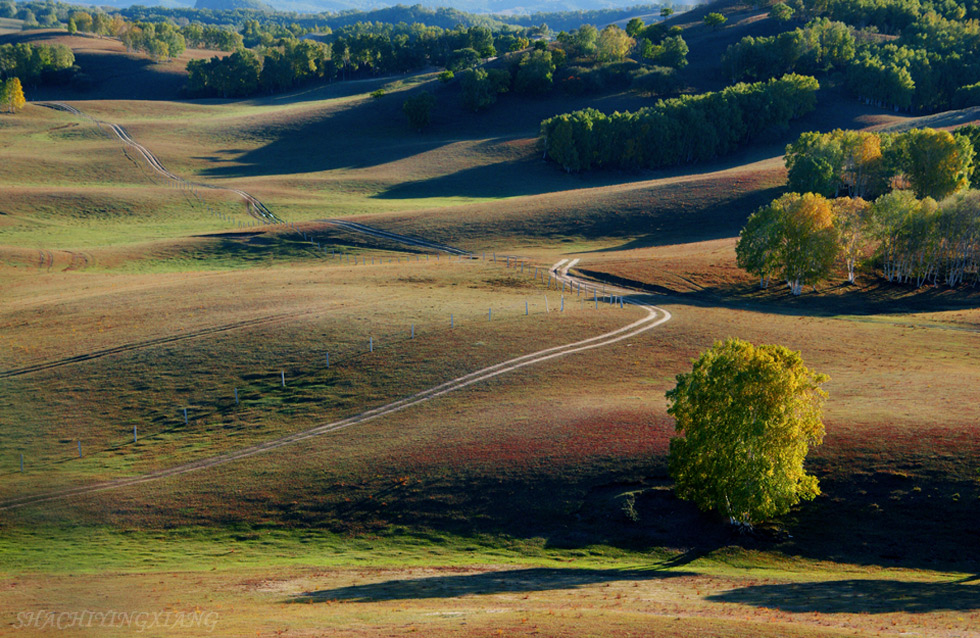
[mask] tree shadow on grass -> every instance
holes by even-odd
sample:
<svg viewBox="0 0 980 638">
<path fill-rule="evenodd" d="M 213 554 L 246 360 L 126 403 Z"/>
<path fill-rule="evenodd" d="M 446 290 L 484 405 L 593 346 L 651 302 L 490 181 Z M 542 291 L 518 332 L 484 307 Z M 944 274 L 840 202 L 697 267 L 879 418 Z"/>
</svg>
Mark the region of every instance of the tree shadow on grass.
<svg viewBox="0 0 980 638">
<path fill-rule="evenodd" d="M 942 611 L 969 611 L 980 609 L 980 586 L 966 584 L 962 581 L 938 583 L 924 583 L 903 581 L 851 579 L 847 580 L 773 585 L 749 586 L 710 596 L 708 600 L 715 602 L 736 603 L 790 612 L 839 613 L 924 613 Z"/>
<path fill-rule="evenodd" d="M 771 291 L 760 291 L 756 285 L 734 285 L 706 288 L 693 291 L 682 291 L 580 267 L 579 272 L 592 279 L 609 284 L 623 286 L 651 294 L 649 301 L 655 304 L 675 304 L 693 307 L 718 307 L 786 316 L 835 318 L 843 316 L 855 318 L 880 316 L 894 316 L 896 321 L 903 315 L 929 312 L 934 313 L 980 307 L 980 291 L 972 287 L 915 289 L 908 286 L 877 281 L 859 286 L 844 284 L 834 287 L 829 294 L 793 296 L 787 289 L 775 285 Z M 975 329 L 967 326 L 935 325 L 935 329 L 975 332 Z"/>
<path fill-rule="evenodd" d="M 642 570 L 621 570 L 529 568 L 471 574 L 458 574 L 398 580 L 307 592 L 292 598 L 287 602 L 301 603 L 338 601 L 367 602 L 435 598 L 453 598 L 470 595 L 483 595 L 507 593 L 522 593 L 563 589 L 573 589 L 589 585 L 619 581 L 650 580 L 672 578 L 692 574 L 680 571 Z"/>
</svg>

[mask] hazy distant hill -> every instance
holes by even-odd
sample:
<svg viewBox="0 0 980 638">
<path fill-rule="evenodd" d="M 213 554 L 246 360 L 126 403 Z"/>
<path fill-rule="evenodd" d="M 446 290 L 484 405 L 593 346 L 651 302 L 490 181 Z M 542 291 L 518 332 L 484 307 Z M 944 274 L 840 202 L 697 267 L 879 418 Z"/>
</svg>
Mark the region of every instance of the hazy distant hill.
<svg viewBox="0 0 980 638">
<path fill-rule="evenodd" d="M 394 2 L 381 0 L 182 0 L 102 0 L 97 4 L 109 6 L 124 7 L 136 4 L 147 6 L 186 7 L 208 8 L 213 10 L 243 8 L 271 8 L 278 11 L 292 11 L 305 13 L 336 12 L 349 10 L 368 11 L 391 7 Z M 637 0 L 424 0 L 416 4 L 432 9 L 450 6 L 454 9 L 465 12 L 528 15 L 528 14 L 625 8 L 638 4 Z"/>
<path fill-rule="evenodd" d="M 263 11 L 274 10 L 269 4 L 264 3 L 259 0 L 197 0 L 194 7 L 198 9 L 208 9 L 217 11 L 222 10 L 251 9 Z"/>
</svg>

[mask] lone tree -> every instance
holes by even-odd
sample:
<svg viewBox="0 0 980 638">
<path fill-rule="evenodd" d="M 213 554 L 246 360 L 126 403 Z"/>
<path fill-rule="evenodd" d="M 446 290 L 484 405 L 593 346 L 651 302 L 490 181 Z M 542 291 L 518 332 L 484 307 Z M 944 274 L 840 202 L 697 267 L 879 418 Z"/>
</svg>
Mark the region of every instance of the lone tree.
<svg viewBox="0 0 980 638">
<path fill-rule="evenodd" d="M 777 345 L 756 346 L 738 339 L 731 338 L 716 344 L 694 361 L 692 372 L 678 375 L 676 387 L 667 392 L 668 413 L 675 417 L 678 436 L 670 441 L 669 468 L 679 498 L 692 501 L 703 510 L 716 510 L 728 517 L 732 525 L 751 529 L 753 524 L 784 514 L 802 499 L 811 500 L 820 494 L 817 478 L 807 474 L 802 464 L 811 445 L 819 445 L 825 432 L 820 413 L 826 393 L 818 387 L 830 377 L 807 370 L 799 353 Z"/>
<path fill-rule="evenodd" d="M 27 104 L 19 78 L 13 77 L 0 84 L 0 109 L 12 113 L 19 111 Z"/>
<path fill-rule="evenodd" d="M 431 113 L 436 101 L 433 95 L 425 90 L 405 100 L 402 108 L 412 127 L 419 131 L 421 131 L 429 125 L 431 120 Z"/>
<path fill-rule="evenodd" d="M 720 13 L 716 12 L 711 12 L 704 16 L 703 21 L 705 25 L 715 30 L 727 22 L 727 17 Z"/>
<path fill-rule="evenodd" d="M 772 6 L 768 15 L 770 19 L 779 22 L 786 22 L 792 19 L 795 12 L 794 9 L 782 2 L 778 2 Z"/>
</svg>

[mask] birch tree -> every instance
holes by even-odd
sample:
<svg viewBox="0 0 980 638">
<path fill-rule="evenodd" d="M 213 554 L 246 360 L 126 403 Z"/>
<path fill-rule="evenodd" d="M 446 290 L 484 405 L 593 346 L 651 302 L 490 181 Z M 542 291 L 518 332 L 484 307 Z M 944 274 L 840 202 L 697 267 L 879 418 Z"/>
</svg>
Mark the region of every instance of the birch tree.
<svg viewBox="0 0 980 638">
<path fill-rule="evenodd" d="M 833 224 L 833 212 L 830 201 L 817 193 L 787 193 L 752 215 L 742 232 L 736 247 L 737 262 L 739 266 L 760 277 L 762 286 L 766 288 L 770 275 L 777 274 L 785 279 L 793 295 L 800 295 L 806 284 L 813 285 L 829 275 L 838 253 L 837 232 Z"/>
<path fill-rule="evenodd" d="M 893 161 L 902 171 L 918 197 L 931 197 L 935 199 L 942 199 L 957 191 L 967 187 L 973 171 L 973 160 L 974 150 L 969 140 L 961 136 L 956 136 L 946 131 L 924 128 L 926 129 L 913 129 L 897 137 L 893 148 Z"/>
<path fill-rule="evenodd" d="M 855 271 L 858 260 L 865 256 L 868 244 L 866 230 L 868 211 L 870 207 L 869 203 L 860 198 L 836 198 L 832 203 L 834 224 L 836 229 L 839 247 L 839 257 L 843 260 L 847 273 L 847 279 L 849 283 L 855 283 Z"/>
</svg>

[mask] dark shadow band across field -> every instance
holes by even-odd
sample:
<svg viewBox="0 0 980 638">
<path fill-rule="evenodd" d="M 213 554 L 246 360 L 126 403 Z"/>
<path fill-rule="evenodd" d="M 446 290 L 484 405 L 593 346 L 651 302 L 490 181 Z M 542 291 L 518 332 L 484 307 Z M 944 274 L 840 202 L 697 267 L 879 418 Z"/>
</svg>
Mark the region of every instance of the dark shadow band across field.
<svg viewBox="0 0 980 638">
<path fill-rule="evenodd" d="M 292 598 L 288 602 L 301 603 L 342 601 L 359 602 L 370 602 L 440 598 L 451 598 L 508 593 L 522 593 L 576 588 L 590 585 L 620 581 L 639 581 L 665 579 L 693 575 L 687 572 L 677 571 L 646 570 L 529 568 L 486 572 L 474 574 L 460 574 L 396 580 L 308 592 Z"/>
<path fill-rule="evenodd" d="M 896 315 L 980 308 L 980 288 L 964 286 L 954 289 L 926 287 L 917 289 L 908 285 L 893 284 L 880 280 L 861 285 L 839 284 L 828 291 L 832 294 L 806 294 L 794 296 L 778 282 L 773 283 L 770 290 L 761 290 L 756 286 L 745 285 L 705 288 L 693 291 L 679 291 L 662 285 L 643 282 L 592 269 L 578 269 L 588 278 L 610 284 L 623 286 L 653 294 L 657 302 L 704 307 L 721 307 L 770 314 L 806 317 L 823 317 Z M 936 326 L 952 330 L 970 330 L 962 327 Z M 829 293 L 825 287 L 822 293 Z"/>
<path fill-rule="evenodd" d="M 843 613 L 879 614 L 892 613 L 925 613 L 941 611 L 954 611 L 965 612 L 980 609 L 980 586 L 967 584 L 963 581 L 936 583 L 865 579 L 748 586 L 707 597 L 712 602 L 736 603 L 796 613 L 820 613 L 824 614 Z"/>
</svg>

